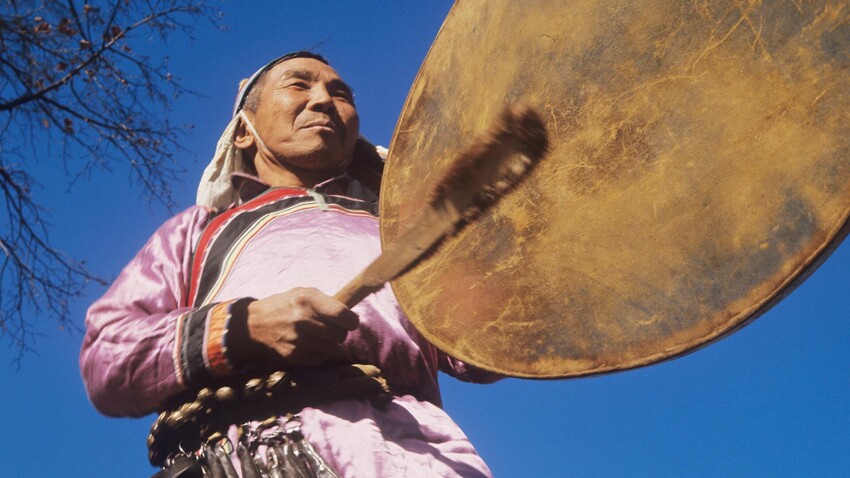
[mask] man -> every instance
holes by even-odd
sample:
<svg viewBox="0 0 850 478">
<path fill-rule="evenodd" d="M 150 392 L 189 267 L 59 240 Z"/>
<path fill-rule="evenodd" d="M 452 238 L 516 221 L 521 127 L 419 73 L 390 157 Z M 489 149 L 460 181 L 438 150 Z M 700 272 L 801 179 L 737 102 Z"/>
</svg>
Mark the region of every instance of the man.
<svg viewBox="0 0 850 478">
<path fill-rule="evenodd" d="M 333 363 L 363 363 L 378 366 L 392 391 L 390 402 L 382 405 L 364 396 L 319 401 L 299 411 L 301 433 L 331 468 L 344 477 L 489 476 L 489 471 L 461 431 L 441 409 L 436 375 L 438 368 L 465 380 L 490 381 L 496 378 L 444 356 L 420 336 L 403 315 L 388 286 L 349 309 L 330 297 L 380 253 L 374 196 L 348 174 L 358 162 L 359 120 L 350 88 L 323 58 L 306 51 L 282 56 L 259 70 L 241 89 L 234 117 L 199 188 L 199 203 L 165 223 L 123 271 L 111 288 L 89 310 L 80 365 L 91 401 L 103 414 L 139 416 L 166 408 L 179 398 L 243 373 Z"/>
</svg>

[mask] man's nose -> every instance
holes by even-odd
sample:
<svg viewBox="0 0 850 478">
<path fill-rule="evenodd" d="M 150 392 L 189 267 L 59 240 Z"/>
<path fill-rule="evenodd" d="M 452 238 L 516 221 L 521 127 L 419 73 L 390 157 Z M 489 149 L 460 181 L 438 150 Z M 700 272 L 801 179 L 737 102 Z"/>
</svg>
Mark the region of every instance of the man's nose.
<svg viewBox="0 0 850 478">
<path fill-rule="evenodd" d="M 333 101 L 333 98 L 328 89 L 325 85 L 318 84 L 311 89 L 311 93 L 309 107 L 318 111 L 328 111 L 335 108 Z"/>
</svg>

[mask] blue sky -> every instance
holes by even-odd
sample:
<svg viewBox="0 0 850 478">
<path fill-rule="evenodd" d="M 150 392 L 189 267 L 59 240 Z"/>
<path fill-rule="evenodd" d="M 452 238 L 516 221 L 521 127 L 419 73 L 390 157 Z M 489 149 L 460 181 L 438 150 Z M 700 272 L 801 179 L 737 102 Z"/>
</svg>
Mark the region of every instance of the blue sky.
<svg viewBox="0 0 850 478">
<path fill-rule="evenodd" d="M 508 380 L 489 386 L 463 384 L 443 376 L 444 407 L 460 424 L 498 477 L 533 476 L 617 477 L 672 476 L 705 477 L 724 476 L 846 476 L 850 471 L 850 325 L 846 319 L 850 304 L 850 245 L 844 244 L 792 295 L 749 326 L 728 338 L 683 358 L 650 367 L 601 377 L 559 381 Z M 192 205 L 197 181 L 229 116 L 238 81 L 281 52 L 313 47 L 326 56 L 355 90 L 364 134 L 376 142 L 387 145 L 411 83 L 452 2 L 426 2 L 240 2 L 223 3 L 225 32 L 202 23 L 191 41 L 179 35 L 149 47 L 170 57 L 174 74 L 204 97 L 181 96 L 174 104 L 176 123 L 193 123 L 194 129 L 178 159 L 187 170 L 184 184 L 175 185 L 180 207 Z M 13 349 L 0 349 L 0 383 L 4 384 L 0 421 L 0 459 L 5 477 L 51 476 L 70 477 L 150 476 L 155 470 L 147 464 L 145 441 L 152 418 L 117 419 L 100 416 L 88 402 L 78 373 L 77 358 L 82 336 L 45 322 L 37 327 L 47 335 L 36 342 L 37 353 L 27 355 L 20 371 L 9 365 L 16 354 Z M 104 276 L 113 278 L 169 213 L 145 202 L 125 171 L 100 172 L 68 189 L 62 167 L 45 159 L 31 167 L 44 175 L 36 194 L 51 210 L 56 243 Z M 75 304 L 76 322 L 82 326 L 85 309 L 105 288 L 94 286 Z"/>
</svg>

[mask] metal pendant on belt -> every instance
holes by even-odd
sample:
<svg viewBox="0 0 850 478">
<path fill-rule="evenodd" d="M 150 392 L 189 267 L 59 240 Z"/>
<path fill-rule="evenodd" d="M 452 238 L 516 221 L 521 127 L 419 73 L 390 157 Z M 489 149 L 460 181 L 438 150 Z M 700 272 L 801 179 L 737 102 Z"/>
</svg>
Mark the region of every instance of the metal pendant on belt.
<svg viewBox="0 0 850 478">
<path fill-rule="evenodd" d="M 239 439 L 234 448 L 228 437 L 221 437 L 205 444 L 197 455 L 193 455 L 181 452 L 168 460 L 165 468 L 151 478 L 238 478 L 241 474 L 242 478 L 340 478 L 338 474 L 318 453 L 302 434 L 300 416 L 292 415 L 281 425 L 278 417 L 274 417 L 251 429 L 247 423 L 239 427 Z M 234 451 L 239 459 L 241 473 L 237 473 L 236 467 L 230 457 Z"/>
<path fill-rule="evenodd" d="M 243 447 L 252 458 L 248 463 L 256 468 L 261 477 L 275 478 L 280 477 L 307 478 L 340 478 L 335 470 L 322 458 L 305 438 L 301 432 L 301 422 L 298 414 L 288 417 L 282 427 L 270 433 L 262 434 L 262 428 L 241 435 L 239 446 Z M 266 460 L 264 464 L 258 455 L 262 445 L 266 450 Z M 250 475 L 244 474 L 246 478 Z"/>
<path fill-rule="evenodd" d="M 169 459 L 165 467 L 160 471 L 150 478 L 202 478 L 206 476 L 205 467 L 197 458 L 182 453 L 170 459 Z"/>
</svg>

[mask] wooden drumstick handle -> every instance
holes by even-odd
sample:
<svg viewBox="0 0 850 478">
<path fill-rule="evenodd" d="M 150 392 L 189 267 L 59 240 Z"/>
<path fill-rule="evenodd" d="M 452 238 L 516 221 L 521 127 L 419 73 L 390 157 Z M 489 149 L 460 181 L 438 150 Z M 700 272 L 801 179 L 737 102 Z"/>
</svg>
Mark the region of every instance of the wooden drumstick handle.
<svg viewBox="0 0 850 478">
<path fill-rule="evenodd" d="M 386 281 L 382 280 L 373 276 L 371 278 L 366 276 L 368 267 L 333 296 L 334 298 L 346 305 L 349 309 L 364 299 L 364 298 L 382 288 Z"/>
</svg>

